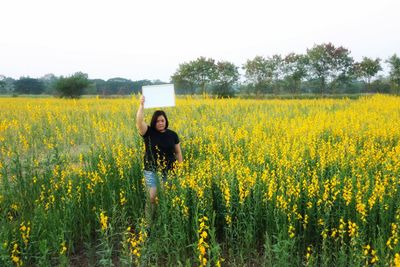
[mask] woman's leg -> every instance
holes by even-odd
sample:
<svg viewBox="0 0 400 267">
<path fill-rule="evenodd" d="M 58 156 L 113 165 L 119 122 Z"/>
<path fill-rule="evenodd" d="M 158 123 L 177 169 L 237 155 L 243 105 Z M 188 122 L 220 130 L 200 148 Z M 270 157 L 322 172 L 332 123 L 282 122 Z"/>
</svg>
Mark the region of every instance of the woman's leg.
<svg viewBox="0 0 400 267">
<path fill-rule="evenodd" d="M 157 188 L 157 174 L 154 172 L 145 170 L 144 173 L 146 183 L 148 190 L 148 195 L 146 200 L 145 211 L 145 216 L 148 223 L 152 223 L 154 219 L 155 215 L 156 204 Z"/>
<path fill-rule="evenodd" d="M 154 205 L 156 200 L 157 192 L 157 187 L 153 186 L 149 188 L 149 193 L 150 203 Z"/>
<path fill-rule="evenodd" d="M 147 221 L 147 222 L 152 223 L 154 219 L 155 215 L 156 203 L 157 187 L 150 187 L 148 191 L 149 194 L 147 199 L 146 201 L 145 214 Z"/>
</svg>

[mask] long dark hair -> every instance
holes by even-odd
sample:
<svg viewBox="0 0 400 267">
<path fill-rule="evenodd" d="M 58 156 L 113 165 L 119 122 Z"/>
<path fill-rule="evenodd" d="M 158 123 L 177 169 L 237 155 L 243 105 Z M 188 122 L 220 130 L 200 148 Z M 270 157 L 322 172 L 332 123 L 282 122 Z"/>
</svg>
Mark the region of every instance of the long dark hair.
<svg viewBox="0 0 400 267">
<path fill-rule="evenodd" d="M 151 128 L 156 129 L 157 118 L 160 116 L 164 116 L 164 117 L 166 121 L 165 129 L 169 128 L 168 127 L 168 119 L 164 111 L 160 110 L 156 110 L 153 114 L 150 125 Z"/>
</svg>

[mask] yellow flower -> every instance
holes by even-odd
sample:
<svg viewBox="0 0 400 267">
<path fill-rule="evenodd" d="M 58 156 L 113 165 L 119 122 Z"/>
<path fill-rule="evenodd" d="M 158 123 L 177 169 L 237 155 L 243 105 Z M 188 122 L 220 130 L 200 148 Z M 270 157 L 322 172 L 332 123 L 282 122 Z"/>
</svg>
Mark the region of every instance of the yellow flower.
<svg viewBox="0 0 400 267">
<path fill-rule="evenodd" d="M 119 194 L 120 194 L 120 202 L 121 206 L 125 205 L 127 201 L 127 199 L 125 197 L 125 193 L 122 189 Z"/>
<path fill-rule="evenodd" d="M 64 255 L 67 250 L 66 243 L 67 242 L 63 241 L 60 246 L 60 255 Z"/>
<path fill-rule="evenodd" d="M 108 223 L 108 218 L 103 211 L 100 214 L 100 220 L 101 228 L 103 231 L 107 230 L 108 226 L 107 221 Z"/>
<path fill-rule="evenodd" d="M 290 224 L 288 229 L 288 233 L 290 238 L 294 238 L 295 236 L 295 228 L 293 227 L 294 226 Z"/>
<path fill-rule="evenodd" d="M 332 230 L 331 237 L 334 238 L 336 237 L 337 233 L 337 229 L 335 228 L 333 229 Z"/>
<path fill-rule="evenodd" d="M 230 215 L 226 215 L 225 218 L 227 224 L 230 225 L 231 225 L 232 221 L 232 220 Z"/>
<path fill-rule="evenodd" d="M 11 258 L 15 265 L 18 266 L 22 266 L 23 264 L 23 263 L 20 257 L 21 252 L 20 251 L 17 243 L 14 243 L 13 248 L 11 254 Z"/>
<path fill-rule="evenodd" d="M 208 238 L 207 237 L 207 232 L 205 231 L 203 231 L 200 236 L 204 239 Z"/>
<path fill-rule="evenodd" d="M 371 264 L 372 264 L 376 263 L 379 259 L 379 258 L 376 254 L 376 250 L 371 250 L 372 259 L 371 260 Z"/>
<path fill-rule="evenodd" d="M 200 254 L 204 256 L 206 252 L 206 250 L 204 246 L 200 246 L 202 247 L 199 247 L 199 250 Z"/>
<path fill-rule="evenodd" d="M 349 219 L 348 224 L 348 233 L 350 237 L 353 237 L 358 236 L 358 227 L 356 223 L 352 222 Z"/>
<path fill-rule="evenodd" d="M 394 259 L 394 266 L 396 267 L 400 267 L 400 254 L 398 253 L 396 253 Z"/>
<path fill-rule="evenodd" d="M 198 232 L 201 233 L 199 238 L 197 248 L 198 246 L 199 256 L 200 266 L 206 266 L 207 262 L 206 255 L 206 248 L 210 247 L 209 246 L 207 243 L 206 238 L 207 240 L 208 235 L 206 231 L 208 228 L 209 227 L 205 224 L 208 220 L 209 219 L 205 216 L 199 219 L 199 223 L 200 221 Z"/>
</svg>

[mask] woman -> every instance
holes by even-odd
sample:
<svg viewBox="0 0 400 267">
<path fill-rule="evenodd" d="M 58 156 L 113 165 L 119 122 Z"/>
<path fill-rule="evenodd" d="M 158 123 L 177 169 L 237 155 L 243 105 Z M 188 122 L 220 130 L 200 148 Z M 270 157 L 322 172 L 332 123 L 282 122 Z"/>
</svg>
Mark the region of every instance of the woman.
<svg viewBox="0 0 400 267">
<path fill-rule="evenodd" d="M 145 144 L 144 167 L 144 173 L 145 179 L 149 192 L 151 207 L 152 211 L 154 209 L 154 205 L 157 193 L 157 185 L 160 173 L 162 177 L 164 183 L 167 178 L 167 174 L 173 167 L 176 160 L 180 163 L 182 162 L 182 155 L 178 135 L 173 131 L 168 129 L 168 120 L 164 111 L 158 110 L 154 112 L 149 127 L 144 121 L 144 104 L 145 100 L 144 96 L 141 96 L 140 101 L 140 105 L 137 114 L 136 126 L 137 126 L 139 133 L 144 139 Z"/>
</svg>

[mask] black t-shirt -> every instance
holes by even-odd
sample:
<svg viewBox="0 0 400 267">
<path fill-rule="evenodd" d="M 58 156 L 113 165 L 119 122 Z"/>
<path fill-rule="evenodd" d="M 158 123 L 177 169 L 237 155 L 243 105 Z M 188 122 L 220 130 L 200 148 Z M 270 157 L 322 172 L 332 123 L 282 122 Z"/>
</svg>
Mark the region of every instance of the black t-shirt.
<svg viewBox="0 0 400 267">
<path fill-rule="evenodd" d="M 160 132 L 148 126 L 146 133 L 143 136 L 145 144 L 144 167 L 145 170 L 154 171 L 160 171 L 165 172 L 173 168 L 173 164 L 176 160 L 175 155 L 175 145 L 179 143 L 179 139 L 177 134 L 173 131 L 168 129 L 164 132 Z"/>
</svg>

